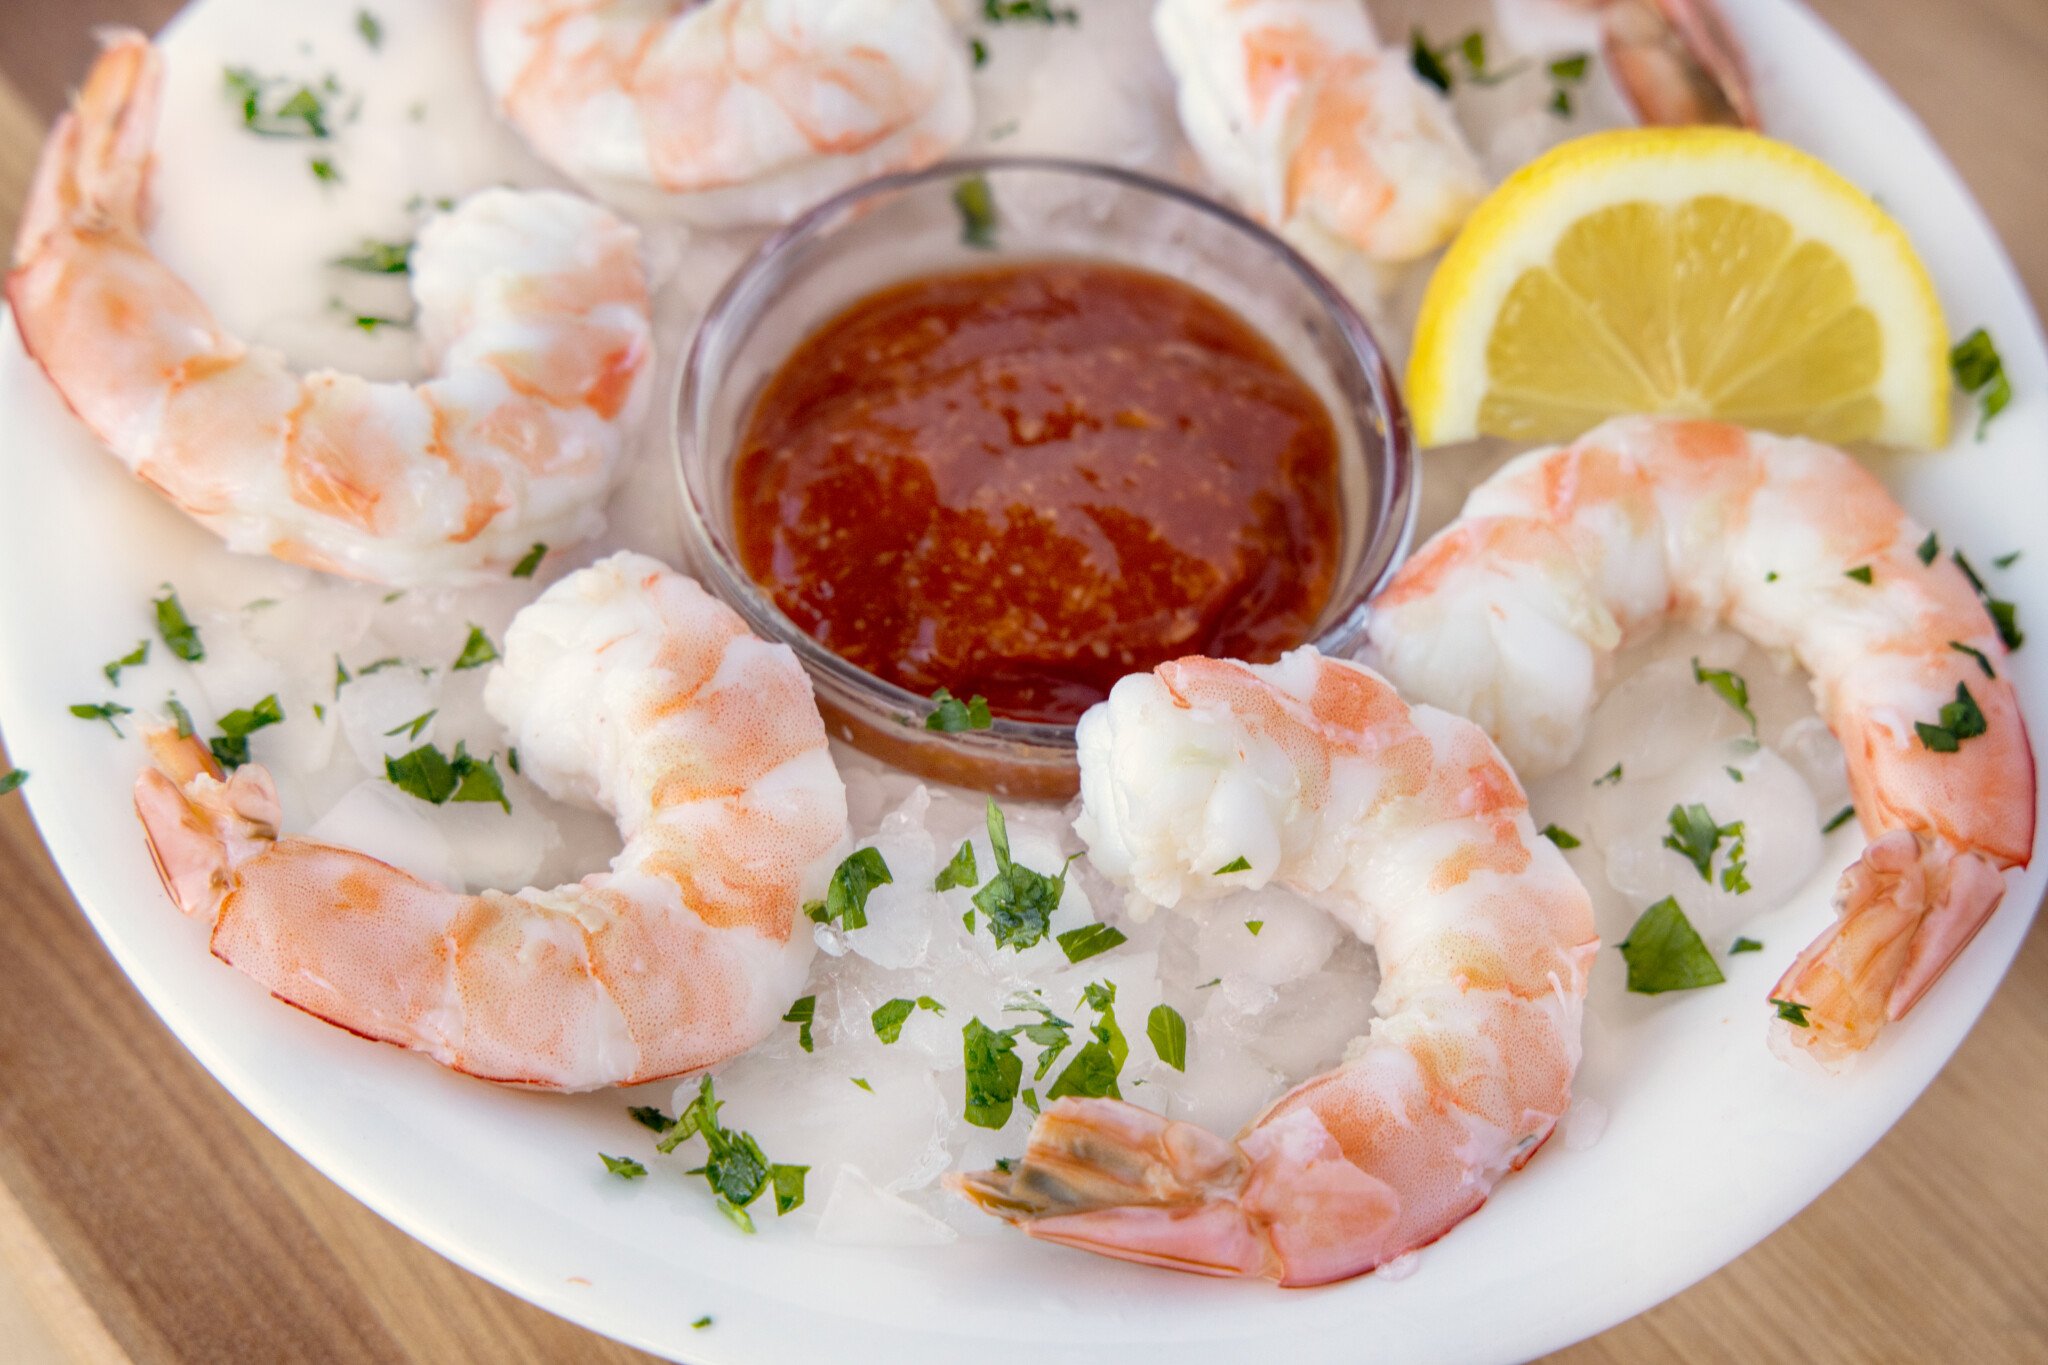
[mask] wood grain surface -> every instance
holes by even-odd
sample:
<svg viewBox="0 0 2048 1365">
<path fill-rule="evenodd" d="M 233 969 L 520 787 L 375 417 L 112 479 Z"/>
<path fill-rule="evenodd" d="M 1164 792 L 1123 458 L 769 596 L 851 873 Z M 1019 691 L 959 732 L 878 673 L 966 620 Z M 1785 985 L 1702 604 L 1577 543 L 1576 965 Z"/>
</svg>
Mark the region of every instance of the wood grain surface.
<svg viewBox="0 0 2048 1365">
<path fill-rule="evenodd" d="M 626 1361 L 646 1358 L 534 1309 L 446 1262 L 352 1201 L 248 1117 L 169 1035 L 118 971 L 78 912 L 17 799 L 0 799 L 0 1359 L 11 1361 Z M 2037 924 L 2005 984 L 1953 1062 L 1874 1152 L 1791 1223 L 1732 1265 L 1646 1314 L 1553 1358 L 1576 1365 L 1628 1362 L 2048 1361 L 2048 1071 L 2048 924 Z M 2041 309 L 2048 291 L 2048 0 L 1819 0 L 1818 9 L 1916 109 L 1986 207 Z M 177 7 L 169 0 L 0 0 L 0 225 L 12 224 L 43 127 L 88 62 L 91 26 L 120 21 L 155 30 Z"/>
</svg>

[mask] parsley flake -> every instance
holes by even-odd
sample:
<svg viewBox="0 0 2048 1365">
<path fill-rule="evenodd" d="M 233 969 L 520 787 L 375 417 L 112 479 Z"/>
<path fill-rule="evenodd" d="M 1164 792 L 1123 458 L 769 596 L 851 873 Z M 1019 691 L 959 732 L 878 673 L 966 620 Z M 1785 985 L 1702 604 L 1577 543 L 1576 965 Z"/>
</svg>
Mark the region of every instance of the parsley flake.
<svg viewBox="0 0 2048 1365">
<path fill-rule="evenodd" d="M 1673 897 L 1666 897 L 1644 910 L 1619 948 L 1627 964 L 1627 989 L 1632 992 L 1650 994 L 1698 988 L 1722 983 L 1725 979 L 1711 955 Z"/>
<path fill-rule="evenodd" d="M 1983 735 L 1988 728 L 1986 719 L 1964 683 L 1958 683 L 1955 700 L 1942 706 L 1937 724 L 1916 721 L 1914 729 L 1923 744 L 1930 751 L 1947 753 L 1956 752 L 1962 741 Z"/>
<path fill-rule="evenodd" d="M 700 1330 L 712 1326 L 714 1319 L 709 1315 L 704 1315 L 694 1320 L 691 1324 L 691 1328 Z"/>
<path fill-rule="evenodd" d="M 1127 941 L 1126 935 L 1112 926 L 1096 923 L 1057 934 L 1056 941 L 1070 963 L 1076 963 L 1108 951 Z"/>
<path fill-rule="evenodd" d="M 355 28 L 366 44 L 374 50 L 381 47 L 383 32 L 380 20 L 367 9 L 357 11 Z"/>
<path fill-rule="evenodd" d="M 1916 556 L 1924 566 L 1931 565 L 1939 553 L 1939 544 L 1938 535 L 1931 530 L 1915 550 Z"/>
<path fill-rule="evenodd" d="M 648 1174 L 648 1169 L 640 1162 L 630 1157 L 615 1157 L 599 1152 L 600 1157 L 606 1169 L 613 1175 L 627 1180 L 644 1177 Z"/>
<path fill-rule="evenodd" d="M 717 1114 L 723 1103 L 716 1099 L 711 1076 L 703 1077 L 698 1095 L 656 1145 L 666 1154 L 693 1136 L 702 1136 L 706 1144 L 706 1162 L 687 1174 L 703 1175 L 716 1196 L 719 1210 L 745 1233 L 756 1230 L 747 1207 L 772 1187 L 778 1217 L 802 1205 L 807 1167 L 769 1163 L 756 1140 L 750 1134 L 723 1127 Z"/>
<path fill-rule="evenodd" d="M 175 657 L 187 662 L 201 662 L 206 656 L 198 631 L 189 619 L 175 591 L 168 583 L 163 586 L 164 595 L 153 600 L 158 631 L 166 646 Z"/>
<path fill-rule="evenodd" d="M 670 1117 L 658 1108 L 651 1106 L 630 1106 L 628 1110 L 629 1116 L 657 1134 L 663 1134 L 675 1126 L 676 1120 Z"/>
<path fill-rule="evenodd" d="M 142 666 L 148 661 L 149 641 L 144 638 L 131 652 L 103 666 L 103 672 L 111 684 L 118 687 L 123 669 Z"/>
<path fill-rule="evenodd" d="M 1979 419 L 1976 430 L 1976 440 L 1982 440 L 1990 422 L 2011 402 L 2013 391 L 1997 348 L 1986 330 L 1980 326 L 1954 346 L 1950 354 L 1950 366 L 1958 384 L 1965 392 L 1979 396 Z"/>
<path fill-rule="evenodd" d="M 516 578 L 531 579 L 548 551 L 548 545 L 537 542 L 529 550 L 515 565 L 510 572 L 511 577 Z"/>
<path fill-rule="evenodd" d="M 989 52 L 985 43 L 979 37 L 970 38 L 969 48 L 972 65 L 977 69 L 985 66 L 989 58 Z"/>
<path fill-rule="evenodd" d="M 409 721 L 403 722 L 389 730 L 383 732 L 385 737 L 394 737 L 402 733 L 406 734 L 408 740 L 416 740 L 421 732 L 437 713 L 438 707 L 415 717 Z"/>
<path fill-rule="evenodd" d="M 1623 765 L 1619 761 L 1611 768 L 1591 784 L 1597 787 L 1618 784 L 1623 778 Z"/>
<path fill-rule="evenodd" d="M 2015 550 L 1996 557 L 1991 561 L 1994 567 L 2001 570 L 2008 569 L 2021 558 L 2023 551 Z"/>
<path fill-rule="evenodd" d="M 987 1129 L 1000 1129 L 1009 1121 L 1022 1076 L 1022 1060 L 1015 1055 L 1016 1030 L 991 1030 L 976 1017 L 963 1027 L 963 1051 L 966 1091 L 964 1121 Z"/>
<path fill-rule="evenodd" d="M 1696 655 L 1691 661 L 1696 683 L 1707 686 L 1729 706 L 1743 716 L 1754 735 L 1757 728 L 1757 719 L 1749 703 L 1749 694 L 1745 678 L 1729 669 L 1704 669 Z"/>
<path fill-rule="evenodd" d="M 945 867 L 940 870 L 934 881 L 934 891 L 941 892 L 956 888 L 973 886 L 979 881 L 977 863 L 971 840 L 964 840 L 959 848 Z"/>
<path fill-rule="evenodd" d="M 953 696 L 947 688 L 941 686 L 930 695 L 935 709 L 925 718 L 925 728 L 936 732 L 951 733 L 992 728 L 993 719 L 986 698 L 978 694 L 964 702 Z"/>
<path fill-rule="evenodd" d="M 871 1016 L 871 1024 L 878 1039 L 885 1045 L 897 1043 L 905 1024 L 915 1010 L 923 1009 L 942 1016 L 944 1012 L 944 1006 L 930 996 L 920 996 L 914 999 L 901 997 L 890 1000 L 874 1010 Z"/>
<path fill-rule="evenodd" d="M 166 699 L 165 707 L 173 717 L 178 737 L 182 739 L 192 737 L 195 732 L 195 727 L 189 711 L 174 695 Z"/>
<path fill-rule="evenodd" d="M 1251 870 L 1251 864 L 1246 856 L 1240 855 L 1230 862 L 1216 869 L 1212 875 L 1221 876 Z"/>
<path fill-rule="evenodd" d="M 1037 944 L 1045 935 L 1063 894 L 1068 861 L 1056 879 L 1012 861 L 1005 817 L 991 798 L 985 807 L 989 837 L 998 865 L 996 874 L 973 896 L 973 903 L 987 919 L 996 944 L 1021 951 Z"/>
<path fill-rule="evenodd" d="M 814 1051 L 814 1042 L 812 1030 L 815 1016 L 815 994 L 797 998 L 781 1018 L 785 1022 L 798 1023 L 798 1042 L 801 1049 L 808 1054 Z"/>
<path fill-rule="evenodd" d="M 976 174 L 957 181 L 952 194 L 952 201 L 961 218 L 963 244 L 974 249 L 988 250 L 996 248 L 997 210 L 991 188 L 984 174 Z"/>
<path fill-rule="evenodd" d="M 6 795 L 20 788 L 28 779 L 30 775 L 28 771 L 17 768 L 11 768 L 5 773 L 0 775 L 0 796 Z"/>
<path fill-rule="evenodd" d="M 1078 12 L 1071 8 L 1054 6 L 1049 0 L 983 0 L 983 16 L 989 23 L 1034 22 L 1050 25 L 1063 23 L 1071 25 L 1079 22 Z"/>
<path fill-rule="evenodd" d="M 860 1077 L 851 1077 L 850 1079 L 853 1084 L 869 1094 L 874 1093 L 872 1085 L 864 1078 Z"/>
<path fill-rule="evenodd" d="M 842 930 L 849 932 L 867 926 L 866 904 L 875 886 L 893 883 L 893 877 L 880 851 L 871 847 L 856 850 L 840 863 L 832 875 L 825 900 L 808 902 L 803 908 L 807 916 L 817 923 L 838 923 Z"/>
<path fill-rule="evenodd" d="M 1981 650 L 1957 641 L 1950 641 L 1949 646 L 1952 650 L 1962 653 L 1974 659 L 1987 679 L 1995 679 L 1996 675 L 1990 660 Z"/>
<path fill-rule="evenodd" d="M 454 671 L 473 669 L 498 660 L 501 655 L 481 627 L 472 624 L 469 628 L 469 634 L 461 651 L 451 666 Z"/>
<path fill-rule="evenodd" d="M 413 243 L 380 241 L 366 238 L 362 241 L 360 249 L 355 253 L 334 258 L 329 263 L 335 267 L 369 274 L 403 274 L 409 272 Z"/>
<path fill-rule="evenodd" d="M 1732 944 L 1729 950 L 1730 955 L 1762 951 L 1764 946 L 1762 942 L 1743 936 L 1738 936 Z"/>
<path fill-rule="evenodd" d="M 1255 937 L 1260 934 L 1264 926 L 1264 920 L 1245 920 L 1244 924 L 1249 933 Z"/>
<path fill-rule="evenodd" d="M 1163 1003 L 1153 1007 L 1147 1018 L 1147 1035 L 1160 1061 L 1178 1071 L 1186 1072 L 1188 1032 L 1185 1020 L 1178 1011 Z"/>
<path fill-rule="evenodd" d="M 467 752 L 465 744 L 459 741 L 453 754 L 444 756 L 434 744 L 425 744 L 395 758 L 385 757 L 387 779 L 411 796 L 438 805 L 449 803 L 496 803 L 509 813 L 511 808 L 493 757 L 479 760 Z"/>
<path fill-rule="evenodd" d="M 1734 870 L 1733 881 L 1742 881 L 1742 890 L 1748 889 L 1740 870 L 1742 866 L 1744 825 L 1739 821 L 1726 825 L 1717 825 L 1703 804 L 1673 805 L 1667 817 L 1672 833 L 1664 838 L 1662 845 L 1679 853 L 1693 863 L 1703 880 L 1712 881 L 1711 863 L 1723 839 L 1733 840 L 1727 868 Z M 1737 889 L 1731 882 L 1728 870 L 1724 870 L 1724 886 L 1731 891 Z"/>
<path fill-rule="evenodd" d="M 2006 648 L 2015 651 L 2023 644 L 2024 635 L 2016 625 L 2016 604 L 1995 598 L 1959 549 L 1952 554 L 1952 559 L 1963 572 L 1978 595 Z"/>
<path fill-rule="evenodd" d="M 1570 849 L 1580 847 L 1582 841 L 1553 823 L 1549 823 L 1539 832 L 1545 837 L 1549 839 L 1560 849 Z"/>
<path fill-rule="evenodd" d="M 1845 805 L 1822 826 L 1822 834 L 1831 833 L 1842 826 L 1855 817 L 1856 812 L 1853 805 Z"/>
<path fill-rule="evenodd" d="M 1769 1002 L 1776 1008 L 1776 1017 L 1798 1027 L 1805 1028 L 1811 1026 L 1807 1015 L 1810 1005 L 1772 997 Z"/>
</svg>

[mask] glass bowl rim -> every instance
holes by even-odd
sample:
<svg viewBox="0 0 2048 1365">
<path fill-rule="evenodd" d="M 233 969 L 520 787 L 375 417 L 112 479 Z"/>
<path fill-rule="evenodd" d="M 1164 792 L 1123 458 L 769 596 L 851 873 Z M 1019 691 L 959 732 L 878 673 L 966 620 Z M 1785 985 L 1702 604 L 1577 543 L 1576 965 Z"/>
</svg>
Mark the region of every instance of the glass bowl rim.
<svg viewBox="0 0 2048 1365">
<path fill-rule="evenodd" d="M 1052 155 L 1018 154 L 949 158 L 922 168 L 888 173 L 865 180 L 816 204 L 766 237 L 728 277 L 702 313 L 678 371 L 668 415 L 671 459 L 681 492 L 688 549 L 718 572 L 717 592 L 765 640 L 790 646 L 808 671 L 828 677 L 840 688 L 916 727 L 936 710 L 934 701 L 855 665 L 798 627 L 751 576 L 714 528 L 715 510 L 704 506 L 688 465 L 696 443 L 693 418 L 702 397 L 725 379 L 706 374 L 708 339 L 721 333 L 756 279 L 788 251 L 873 198 L 937 181 L 1020 170 L 1096 180 L 1169 201 L 1220 223 L 1266 250 L 1295 276 L 1335 326 L 1344 349 L 1367 377 L 1380 400 L 1383 453 L 1381 519 L 1344 567 L 1367 577 L 1341 601 L 1326 606 L 1340 613 L 1305 643 L 1327 653 L 1346 654 L 1362 635 L 1367 605 L 1404 558 L 1418 514 L 1417 454 L 1397 376 L 1364 317 L 1326 276 L 1277 233 L 1237 210 L 1189 187 L 1123 167 Z M 996 716 L 988 729 L 933 733 L 956 743 L 998 742 L 1004 747 L 1074 751 L 1076 723 L 1023 721 Z M 1360 417 L 1341 413 L 1355 426 Z"/>
</svg>

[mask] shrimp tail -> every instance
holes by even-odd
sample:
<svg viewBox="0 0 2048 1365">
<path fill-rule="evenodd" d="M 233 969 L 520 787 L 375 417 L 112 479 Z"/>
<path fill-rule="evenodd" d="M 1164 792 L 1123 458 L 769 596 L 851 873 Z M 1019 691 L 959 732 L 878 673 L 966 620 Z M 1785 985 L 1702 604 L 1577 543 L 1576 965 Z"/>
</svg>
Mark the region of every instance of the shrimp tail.
<svg viewBox="0 0 2048 1365">
<path fill-rule="evenodd" d="M 168 894 L 185 915 L 214 922 L 235 882 L 237 865 L 277 840 L 281 812 L 273 783 L 265 769 L 249 764 L 223 779 L 219 764 L 194 738 L 167 729 L 152 731 L 146 737 L 157 765 L 140 773 L 133 797 L 156 870 Z"/>
<path fill-rule="evenodd" d="M 1385 1245 L 1399 1219 L 1400 1201 L 1392 1189 L 1348 1160 L 1315 1114 L 1304 1109 L 1252 1128 L 1237 1142 L 1118 1100 L 1067 1098 L 1048 1106 L 1033 1126 L 1024 1157 L 1009 1169 L 949 1176 L 949 1187 L 1031 1236 L 1126 1260 L 1212 1276 L 1272 1278 L 1289 1287 L 1322 1283 L 1370 1270 L 1384 1255 L 1360 1263 L 1356 1247 Z"/>
<path fill-rule="evenodd" d="M 1836 921 L 1798 957 L 1774 988 L 1772 1000 L 1800 1008 L 1806 1026 L 1791 1019 L 1790 1038 L 1825 1061 L 1833 1063 L 1867 1046 L 1884 1024 L 1904 1017 L 1982 927 L 2004 897 L 2004 879 L 1995 861 L 1975 852 L 1958 853 L 1940 841 L 1900 829 L 1875 840 L 1844 874 L 1836 892 Z"/>
<path fill-rule="evenodd" d="M 144 34 L 129 28 L 110 28 L 99 33 L 105 50 L 75 98 L 71 109 L 59 118 L 42 155 L 17 235 L 15 258 L 18 265 L 34 259 L 52 232 L 97 224 L 138 232 L 146 229 L 150 213 L 148 193 L 153 163 L 152 149 L 162 86 L 162 61 Z"/>
<path fill-rule="evenodd" d="M 1603 7 L 1603 45 L 1608 67 L 1626 99 L 1643 123 L 1654 125 L 1718 124 L 1756 129 L 1760 122 L 1743 53 L 1711 0 L 1614 0 Z"/>
</svg>

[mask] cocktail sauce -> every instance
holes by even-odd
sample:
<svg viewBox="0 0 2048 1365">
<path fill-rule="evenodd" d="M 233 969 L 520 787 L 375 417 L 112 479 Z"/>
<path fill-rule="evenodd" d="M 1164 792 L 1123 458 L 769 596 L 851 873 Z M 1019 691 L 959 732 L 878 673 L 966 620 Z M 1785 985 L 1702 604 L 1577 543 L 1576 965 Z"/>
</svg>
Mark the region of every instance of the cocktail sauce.
<svg viewBox="0 0 2048 1365">
<path fill-rule="evenodd" d="M 798 626 L 849 661 L 917 693 L 983 694 L 998 716 L 1070 723 L 1122 676 L 1189 653 L 1265 660 L 1309 637 L 1332 588 L 1342 535 L 1336 431 L 1326 405 L 1259 332 L 1209 295 L 1165 276 L 1115 264 L 1054 259 L 911 279 L 859 300 L 800 344 L 761 391 L 748 419 L 734 470 L 735 519 L 741 561 Z"/>
</svg>

